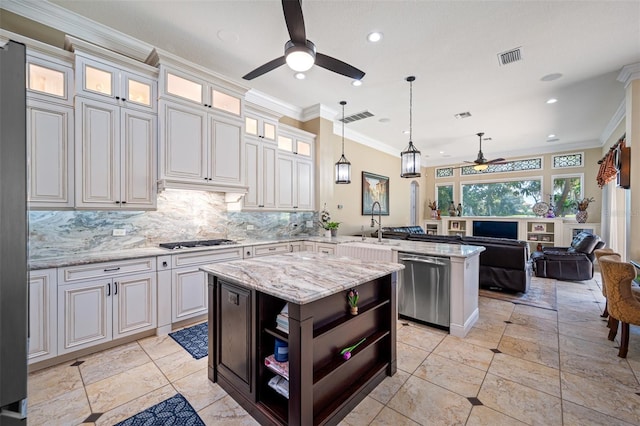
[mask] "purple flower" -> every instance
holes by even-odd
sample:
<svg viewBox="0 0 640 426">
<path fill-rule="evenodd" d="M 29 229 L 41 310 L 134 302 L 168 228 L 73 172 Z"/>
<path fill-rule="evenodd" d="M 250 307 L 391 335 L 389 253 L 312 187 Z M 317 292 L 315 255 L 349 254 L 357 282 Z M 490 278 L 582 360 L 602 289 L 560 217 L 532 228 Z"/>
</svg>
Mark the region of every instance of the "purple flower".
<svg viewBox="0 0 640 426">
<path fill-rule="evenodd" d="M 350 359 L 351 356 L 351 352 L 347 351 L 347 352 L 343 354 L 343 358 L 346 360 Z"/>
</svg>

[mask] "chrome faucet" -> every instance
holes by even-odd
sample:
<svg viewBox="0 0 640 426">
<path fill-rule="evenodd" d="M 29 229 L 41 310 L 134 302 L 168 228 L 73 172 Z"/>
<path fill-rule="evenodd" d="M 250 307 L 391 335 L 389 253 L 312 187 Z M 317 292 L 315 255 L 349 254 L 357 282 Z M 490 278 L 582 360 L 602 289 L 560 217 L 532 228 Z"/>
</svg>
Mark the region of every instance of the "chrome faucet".
<svg viewBox="0 0 640 426">
<path fill-rule="evenodd" d="M 374 227 L 377 221 L 378 226 L 377 232 L 378 238 L 378 242 L 382 242 L 381 221 L 381 207 L 380 202 L 376 201 L 372 204 L 371 211 L 371 227 Z M 374 208 L 377 204 L 378 208 L 378 220 L 376 221 L 374 218 Z"/>
</svg>

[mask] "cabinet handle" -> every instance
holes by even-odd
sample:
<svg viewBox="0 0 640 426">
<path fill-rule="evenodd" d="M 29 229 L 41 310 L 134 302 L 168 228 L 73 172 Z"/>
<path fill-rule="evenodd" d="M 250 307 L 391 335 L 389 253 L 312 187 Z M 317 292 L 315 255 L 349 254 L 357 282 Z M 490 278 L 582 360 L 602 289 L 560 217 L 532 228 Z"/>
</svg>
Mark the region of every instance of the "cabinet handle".
<svg viewBox="0 0 640 426">
<path fill-rule="evenodd" d="M 114 282 L 114 295 L 117 295 L 118 289 L 118 282 Z"/>
<path fill-rule="evenodd" d="M 110 296 L 111 290 L 111 288 L 110 283 L 107 283 L 107 296 Z"/>
<path fill-rule="evenodd" d="M 168 264 L 165 260 L 163 263 L 162 261 L 162 266 L 165 267 L 169 266 L 168 265 Z"/>
<path fill-rule="evenodd" d="M 121 98 L 119 96 L 115 96 L 115 99 L 118 100 Z"/>
<path fill-rule="evenodd" d="M 263 205 L 258 205 L 258 207 L 262 208 L 265 206 Z"/>
<path fill-rule="evenodd" d="M 102 271 L 107 272 L 111 272 L 120 270 L 120 267 L 115 267 L 113 268 L 106 268 Z"/>
<path fill-rule="evenodd" d="M 124 201 L 121 201 L 121 204 L 125 204 L 128 202 Z"/>
<path fill-rule="evenodd" d="M 120 201 L 116 201 L 113 203 L 117 204 L 120 204 Z"/>
<path fill-rule="evenodd" d="M 272 247 L 267 249 L 270 251 L 273 251 L 277 249 L 274 247 Z"/>
<path fill-rule="evenodd" d="M 126 102 L 126 98 L 125 98 L 120 99 L 124 102 L 125 100 Z"/>
<path fill-rule="evenodd" d="M 297 206 L 293 206 L 294 209 L 297 209 L 299 207 Z"/>
</svg>

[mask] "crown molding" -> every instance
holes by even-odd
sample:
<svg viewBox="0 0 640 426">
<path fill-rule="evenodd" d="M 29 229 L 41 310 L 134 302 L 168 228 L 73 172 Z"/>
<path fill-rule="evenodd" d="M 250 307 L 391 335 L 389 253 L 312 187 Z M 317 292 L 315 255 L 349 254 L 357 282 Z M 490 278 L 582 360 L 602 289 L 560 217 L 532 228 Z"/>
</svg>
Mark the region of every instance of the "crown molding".
<svg viewBox="0 0 640 426">
<path fill-rule="evenodd" d="M 400 153 L 396 148 L 372 138 L 369 137 L 351 129 L 345 128 L 345 137 L 352 141 L 366 146 L 396 157 L 400 158 Z M 342 137 L 342 123 L 336 120 L 333 123 L 333 134 Z"/>
<path fill-rule="evenodd" d="M 640 79 L 640 63 L 633 63 L 635 64 L 630 64 L 623 67 L 617 79 L 617 80 L 625 84 L 625 89 L 632 81 Z"/>
<path fill-rule="evenodd" d="M 611 136 L 620 123 L 626 116 L 626 101 L 624 98 L 617 109 L 600 136 L 600 141 L 602 147 Z"/>
<path fill-rule="evenodd" d="M 2 0 L 2 8 L 9 11 L 34 21 L 82 39 L 137 60 L 141 62 L 145 61 L 153 49 L 153 46 L 135 39 L 125 34 L 46 1 L 38 0 Z"/>
<path fill-rule="evenodd" d="M 245 95 L 245 101 L 261 107 L 284 116 L 290 117 L 299 121 L 306 121 L 301 119 L 302 115 L 302 109 L 294 105 L 254 89 L 249 89 Z"/>
<path fill-rule="evenodd" d="M 13 40 L 25 44 L 27 51 L 27 55 L 31 55 L 46 54 L 48 60 L 52 60 L 52 57 L 61 60 L 64 65 L 68 66 L 73 63 L 74 56 L 72 53 L 54 46 L 26 37 L 22 35 L 10 32 L 0 28 L 0 43 L 5 43 L 9 40 Z"/>
<path fill-rule="evenodd" d="M 331 121 L 335 120 L 338 113 L 337 111 L 325 105 L 321 104 L 317 104 L 303 109 L 302 114 L 300 121 L 304 122 L 320 117 Z"/>
</svg>

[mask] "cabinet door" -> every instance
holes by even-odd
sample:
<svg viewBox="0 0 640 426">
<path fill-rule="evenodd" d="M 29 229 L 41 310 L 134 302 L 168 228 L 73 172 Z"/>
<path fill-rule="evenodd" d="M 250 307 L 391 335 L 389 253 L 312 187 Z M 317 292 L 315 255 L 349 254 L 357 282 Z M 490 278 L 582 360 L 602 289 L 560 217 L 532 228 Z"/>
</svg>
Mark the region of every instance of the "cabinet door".
<svg viewBox="0 0 640 426">
<path fill-rule="evenodd" d="M 277 201 L 277 207 L 284 209 L 292 209 L 294 206 L 294 159 L 289 156 L 284 156 L 280 155 L 277 159 L 277 185 L 276 189 Z"/>
<path fill-rule="evenodd" d="M 112 281 L 104 279 L 73 284 L 58 286 L 58 353 L 63 354 L 112 340 Z"/>
<path fill-rule="evenodd" d="M 312 162 L 296 160 L 296 178 L 294 183 L 295 187 L 295 203 L 294 208 L 302 210 L 313 210 L 313 167 Z"/>
<path fill-rule="evenodd" d="M 262 183 L 260 179 L 260 157 L 261 143 L 246 139 L 245 146 L 244 165 L 245 183 L 248 187 L 248 191 L 243 198 L 243 204 L 245 208 L 257 208 L 261 206 L 261 185 Z"/>
<path fill-rule="evenodd" d="M 261 171 L 259 179 L 262 191 L 262 205 L 266 208 L 272 209 L 276 207 L 276 178 L 276 159 L 277 149 L 275 145 L 267 144 L 263 144 L 261 154 Z"/>
<path fill-rule="evenodd" d="M 27 112 L 28 170 L 29 181 L 28 198 L 31 207 L 73 207 L 73 131 L 73 108 L 32 100 L 28 100 Z"/>
<path fill-rule="evenodd" d="M 113 339 L 151 329 L 156 328 L 156 277 L 155 273 L 148 273 L 114 279 L 113 286 Z"/>
<path fill-rule="evenodd" d="M 73 101 L 69 88 L 72 84 L 73 78 L 73 71 L 72 67 L 53 62 L 55 60 L 48 60 L 27 55 L 27 96 L 30 98 L 36 98 L 47 101 L 72 105 Z"/>
<path fill-rule="evenodd" d="M 122 166 L 121 195 L 122 206 L 130 208 L 154 208 L 156 204 L 156 192 L 155 188 L 156 182 L 156 119 L 155 115 L 123 108 L 121 112 L 121 135 L 122 147 L 121 162 Z"/>
<path fill-rule="evenodd" d="M 202 111 L 177 104 L 167 102 L 163 104 L 164 123 L 160 131 L 160 138 L 162 142 L 160 173 L 161 177 L 185 182 L 204 183 L 208 182 L 207 169 L 207 139 L 206 135 L 207 127 L 207 114 Z"/>
<path fill-rule="evenodd" d="M 243 159 L 242 154 L 242 121 L 226 120 L 209 114 L 209 136 L 210 146 L 209 155 L 210 169 L 209 180 L 219 183 L 228 184 L 234 184 L 238 185 L 242 183 L 242 163 Z"/>
<path fill-rule="evenodd" d="M 206 274 L 197 267 L 191 268 L 181 268 L 172 271 L 172 323 L 207 313 L 208 309 L 207 287 Z"/>
<path fill-rule="evenodd" d="M 28 353 L 29 363 L 39 361 L 50 358 L 57 355 L 56 340 L 57 331 L 56 322 L 57 318 L 56 283 L 56 269 L 49 269 L 47 270 L 39 270 L 30 272 L 29 285 L 29 344 Z"/>
<path fill-rule="evenodd" d="M 117 103 L 120 97 L 118 81 L 119 77 L 119 69 L 101 62 L 78 56 L 76 56 L 76 93 L 89 97 L 101 99 L 104 101 Z"/>
<path fill-rule="evenodd" d="M 90 100 L 78 99 L 76 107 L 76 205 L 80 207 L 116 207 L 121 205 L 120 189 L 120 107 Z"/>
<path fill-rule="evenodd" d="M 136 74 L 122 71 L 120 75 L 121 95 L 121 99 L 128 108 L 132 108 L 144 110 L 156 111 L 157 85 L 156 81 Z"/>
</svg>

